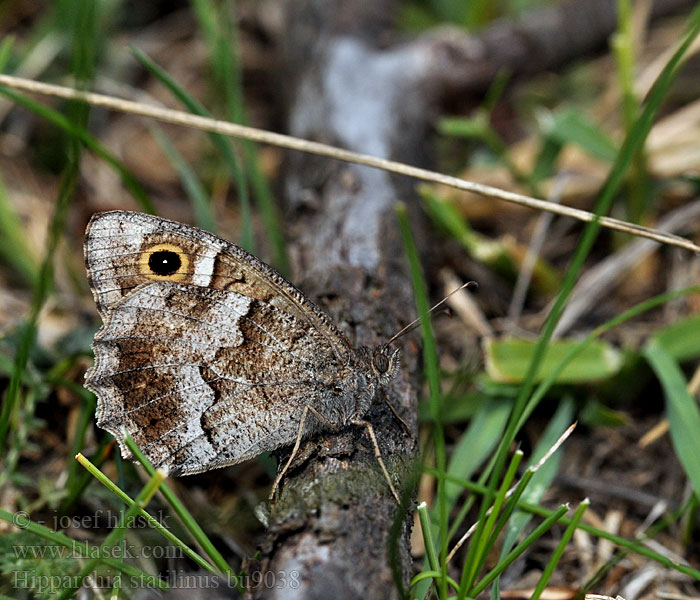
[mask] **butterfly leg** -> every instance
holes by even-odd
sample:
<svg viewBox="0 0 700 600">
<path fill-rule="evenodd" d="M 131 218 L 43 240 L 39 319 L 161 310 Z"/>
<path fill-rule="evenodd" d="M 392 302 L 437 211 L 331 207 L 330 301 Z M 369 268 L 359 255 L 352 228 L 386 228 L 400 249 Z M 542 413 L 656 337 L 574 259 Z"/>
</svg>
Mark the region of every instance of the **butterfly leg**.
<svg viewBox="0 0 700 600">
<path fill-rule="evenodd" d="M 390 409 L 394 416 L 405 428 L 408 435 L 411 436 L 413 433 L 411 429 L 406 422 L 398 413 L 394 407 L 389 400 L 386 394 L 382 392 L 383 399 L 384 401 Z"/>
<path fill-rule="evenodd" d="M 273 483 L 271 491 L 268 498 L 271 502 L 273 498 L 281 480 L 289 468 L 299 449 L 303 435 L 305 422 L 310 411 L 317 417 L 328 424 L 332 427 L 335 425 L 332 422 L 310 405 L 306 405 L 303 410 L 300 421 L 297 435 L 295 443 L 289 458 L 281 471 L 279 471 Z"/>
<path fill-rule="evenodd" d="M 381 453 L 376 438 L 374 430 L 370 422 L 362 420 L 355 420 L 351 423 L 365 427 L 373 446 L 375 458 L 376 458 L 382 470 L 391 491 L 398 504 L 400 504 L 400 499 L 394 487 L 387 469 L 382 458 Z"/>
</svg>

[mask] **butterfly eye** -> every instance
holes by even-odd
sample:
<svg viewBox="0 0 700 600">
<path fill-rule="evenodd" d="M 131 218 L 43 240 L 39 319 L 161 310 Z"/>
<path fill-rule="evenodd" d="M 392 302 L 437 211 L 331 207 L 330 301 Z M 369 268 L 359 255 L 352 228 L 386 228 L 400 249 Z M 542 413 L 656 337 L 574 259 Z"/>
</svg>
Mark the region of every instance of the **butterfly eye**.
<svg viewBox="0 0 700 600">
<path fill-rule="evenodd" d="M 140 269 L 142 274 L 153 279 L 165 279 L 179 281 L 183 279 L 188 271 L 189 260 L 182 248 L 171 244 L 159 244 L 147 249 L 141 256 L 140 261 Z"/>
<path fill-rule="evenodd" d="M 381 374 L 386 373 L 389 368 L 390 364 L 389 358 L 381 351 L 376 351 L 373 357 L 374 366 L 377 372 Z"/>
<path fill-rule="evenodd" d="M 391 355 L 388 355 L 389 349 L 385 346 L 381 346 L 374 351 L 372 362 L 373 368 L 379 377 L 382 384 L 390 382 L 397 374 L 400 367 L 400 358 L 401 356 L 400 349 L 395 349 Z"/>
</svg>

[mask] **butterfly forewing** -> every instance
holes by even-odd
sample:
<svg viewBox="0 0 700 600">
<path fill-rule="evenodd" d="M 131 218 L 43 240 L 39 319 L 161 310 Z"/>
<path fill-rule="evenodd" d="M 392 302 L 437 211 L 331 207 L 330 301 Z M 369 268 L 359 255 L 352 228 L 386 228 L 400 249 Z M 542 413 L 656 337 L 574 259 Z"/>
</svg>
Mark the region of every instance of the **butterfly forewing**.
<svg viewBox="0 0 700 600">
<path fill-rule="evenodd" d="M 85 239 L 85 255 L 87 272 L 96 303 L 103 317 L 109 314 L 110 306 L 141 284 L 156 281 L 166 281 L 234 292 L 278 307 L 318 330 L 341 359 L 350 351 L 349 343 L 326 314 L 305 297 L 299 290 L 266 264 L 239 247 L 200 229 L 151 215 L 127 211 L 110 211 L 94 215 L 87 228 Z M 172 256 L 178 268 L 173 271 L 154 269 L 153 256 Z"/>
</svg>

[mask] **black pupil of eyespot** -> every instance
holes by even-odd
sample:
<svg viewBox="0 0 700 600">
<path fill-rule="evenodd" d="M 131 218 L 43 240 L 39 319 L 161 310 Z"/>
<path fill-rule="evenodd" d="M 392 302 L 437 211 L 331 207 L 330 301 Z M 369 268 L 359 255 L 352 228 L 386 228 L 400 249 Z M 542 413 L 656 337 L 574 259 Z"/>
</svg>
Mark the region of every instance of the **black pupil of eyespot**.
<svg viewBox="0 0 700 600">
<path fill-rule="evenodd" d="M 158 275 L 165 276 L 171 275 L 177 272 L 181 265 L 181 260 L 177 253 L 169 250 L 160 250 L 151 254 L 148 264 L 152 272 Z"/>
</svg>

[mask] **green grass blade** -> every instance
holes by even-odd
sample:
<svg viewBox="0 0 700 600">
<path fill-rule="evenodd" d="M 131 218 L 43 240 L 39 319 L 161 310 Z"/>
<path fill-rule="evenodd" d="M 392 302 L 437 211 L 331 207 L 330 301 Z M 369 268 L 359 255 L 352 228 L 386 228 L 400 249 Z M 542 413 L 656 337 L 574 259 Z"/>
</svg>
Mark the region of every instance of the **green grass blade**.
<svg viewBox="0 0 700 600">
<path fill-rule="evenodd" d="M 161 486 L 160 490 L 166 500 L 171 506 L 178 517 L 185 526 L 196 541 L 215 565 L 220 572 L 226 574 L 231 577 L 236 577 L 235 573 L 229 566 L 202 529 L 186 508 L 172 491 L 165 481 Z M 131 438 L 127 435 L 125 442 L 135 457 L 142 465 L 151 477 L 156 471 Z"/>
<path fill-rule="evenodd" d="M 617 30 L 612 39 L 611 47 L 616 67 L 622 98 L 622 114 L 626 132 L 632 128 L 639 112 L 639 102 L 635 89 L 637 67 L 635 63 L 635 47 L 636 43 L 632 11 L 632 4 L 630 0 L 617 0 L 618 25 Z M 640 148 L 635 154 L 626 192 L 627 200 L 627 219 L 637 224 L 646 212 L 646 201 L 649 196 L 649 185 L 647 168 L 643 148 Z"/>
<path fill-rule="evenodd" d="M 616 145 L 601 128 L 593 124 L 579 109 L 569 109 L 555 115 L 551 124 L 547 130 L 547 136 L 561 144 L 576 144 L 592 156 L 611 162 L 615 160 L 618 150 Z"/>
<path fill-rule="evenodd" d="M 503 512 L 496 525 L 493 533 L 485 550 L 485 555 L 490 555 L 495 544 L 500 538 L 501 533 L 506 525 L 510 520 L 513 513 L 517 507 L 521 497 L 527 488 L 535 473 L 534 468 L 530 467 L 525 472 L 507 501 L 504 508 Z M 499 587 L 499 580 L 497 577 L 493 585 L 491 593 L 491 598 L 496 599 L 500 598 Z M 507 555 L 507 551 L 503 551 L 502 556 Z M 508 551 L 513 547 L 511 546 Z"/>
<path fill-rule="evenodd" d="M 27 321 L 23 329 L 15 358 L 12 375 L 3 401 L 2 410 L 0 414 L 0 445 L 5 443 L 14 408 L 18 400 L 20 390 L 31 351 L 35 344 L 38 318 L 41 310 L 48 297 L 53 285 L 53 263 L 58 244 L 62 235 L 65 221 L 72 197 L 78 171 L 78 161 L 77 152 L 70 152 L 68 159 L 68 163 L 65 171 L 52 217 L 49 226 L 45 252 L 36 282 Z"/>
<path fill-rule="evenodd" d="M 574 405 L 571 399 L 567 398 L 560 404 L 536 446 L 528 463 L 528 467 L 535 465 L 549 450 L 557 441 L 571 423 L 574 415 Z M 543 465 L 539 468 L 532 478 L 531 483 L 523 493 L 522 497 L 523 501 L 532 504 L 539 502 L 555 477 L 562 460 L 562 452 L 557 452 Z M 530 515 L 522 511 L 518 511 L 513 516 L 508 524 L 506 535 L 502 545 L 502 555 L 510 551 L 519 536 L 531 519 Z"/>
<path fill-rule="evenodd" d="M 60 129 L 68 135 L 78 140 L 115 170 L 126 188 L 144 212 L 151 214 L 156 214 L 155 208 L 139 183 L 120 161 L 115 157 L 82 127 L 73 123 L 62 114 L 44 105 L 0 85 L 0 93 L 8 97 L 15 103 L 31 111 Z"/>
<path fill-rule="evenodd" d="M 0 42 L 0 72 L 5 72 L 8 63 L 11 57 L 13 48 L 15 44 L 16 40 L 14 35 L 6 35 Z"/>
<path fill-rule="evenodd" d="M 566 529 L 552 557 L 545 568 L 543 572 L 532 596 L 530 600 L 539 600 L 540 597 L 551 577 L 574 533 L 584 513 L 590 504 L 590 500 L 586 499 L 580 503 L 574 515 Z"/>
<path fill-rule="evenodd" d="M 431 571 L 423 571 L 419 574 L 415 575 L 411 582 L 410 586 L 414 586 L 422 582 L 431 579 L 435 580 L 441 578 L 441 573 L 438 571 L 429 570 Z M 456 591 L 458 588 L 458 583 L 448 576 L 447 580 L 448 584 L 452 586 Z M 420 593 L 415 597 L 423 597 Z"/>
<path fill-rule="evenodd" d="M 66 600 L 72 597 L 82 587 L 85 580 L 95 569 L 101 561 L 98 557 L 115 554 L 115 546 L 124 539 L 129 524 L 150 501 L 157 491 L 164 478 L 164 473 L 156 472 L 148 481 L 126 512 L 122 511 L 119 521 L 116 526 L 112 529 L 100 546 L 96 557 L 88 560 L 76 576 L 70 578 L 70 582 L 58 596 L 57 600 Z"/>
<path fill-rule="evenodd" d="M 645 346 L 643 353 L 659 379 L 663 387 L 666 399 L 666 409 L 669 422 L 669 431 L 676 454 L 687 475 L 696 496 L 700 499 L 700 411 L 696 402 L 687 389 L 687 384 L 684 376 L 678 365 L 673 359 L 659 344 L 652 341 Z"/>
<path fill-rule="evenodd" d="M 25 230 L 22 224 L 10 202 L 8 193 L 3 181 L 0 178 L 0 257 L 18 276 L 25 285 L 34 286 L 40 268 L 27 243 Z"/>
<path fill-rule="evenodd" d="M 195 218 L 196 226 L 216 234 L 216 219 L 212 210 L 207 192 L 194 171 L 184 159 L 167 136 L 160 127 L 153 125 L 150 129 L 154 138 L 166 155 L 171 164 L 177 172 L 190 200 Z"/>
<path fill-rule="evenodd" d="M 447 576 L 445 559 L 447 552 L 447 519 L 448 519 L 444 476 L 446 472 L 446 457 L 444 432 L 441 420 L 442 410 L 442 400 L 436 344 L 429 313 L 429 305 L 426 286 L 417 250 L 413 238 L 407 216 L 406 206 L 402 203 L 397 203 L 395 209 L 405 252 L 407 256 L 417 310 L 420 320 L 423 343 L 424 368 L 429 390 L 437 470 L 440 475 L 438 479 L 438 491 L 437 495 L 439 526 L 440 562 L 442 576 L 437 583 L 441 598 L 447 598 Z"/>
<path fill-rule="evenodd" d="M 518 545 L 502 560 L 476 585 L 468 591 L 468 597 L 474 598 L 490 585 L 497 577 L 545 533 L 564 516 L 568 509 L 568 505 L 562 505 L 548 517 L 538 526 Z"/>
<path fill-rule="evenodd" d="M 487 548 L 487 552 L 491 552 L 493 545 L 501 531 L 512 521 L 512 515 L 516 510 L 520 501 L 536 473 L 535 467 L 531 466 L 526 469 L 507 502 L 504 511 L 495 529 L 492 541 Z M 516 540 L 506 548 L 502 543 L 502 549 L 501 556 L 505 556 L 512 548 Z"/>
<path fill-rule="evenodd" d="M 678 72 L 689 47 L 700 31 L 700 6 L 693 11 L 689 21 L 688 30 L 671 58 L 664 67 L 651 89 L 643 111 L 625 138 L 614 164 L 604 186 L 594 211 L 596 215 L 606 214 L 609 210 L 613 200 L 636 153 L 642 148 L 653 122 L 670 87 Z M 592 221 L 587 225 L 562 283 L 562 288 L 546 321 L 533 355 L 533 360 L 523 383 L 508 427 L 498 452 L 492 478 L 498 478 L 503 470 L 509 446 L 515 438 L 522 416 L 528 405 L 528 399 L 534 386 L 535 376 L 538 371 L 555 327 L 562 313 L 569 295 L 597 236 L 600 226 L 598 221 Z"/>
<path fill-rule="evenodd" d="M 116 485 L 109 478 L 84 456 L 78 455 L 76 462 L 82 465 L 88 473 L 119 498 L 126 504 L 129 509 L 133 508 L 137 511 L 134 516 L 139 515 L 145 519 L 149 525 L 159 532 L 169 542 L 182 549 L 187 556 L 201 567 L 211 572 L 215 572 L 215 567 L 201 557 L 194 551 L 147 512 L 142 504 L 133 499 Z M 155 470 L 152 478 L 156 475 Z M 160 485 L 163 485 L 162 480 Z"/>
<path fill-rule="evenodd" d="M 427 561 L 431 572 L 436 574 L 434 578 L 438 580 L 441 576 L 440 569 L 440 563 L 431 530 L 431 522 L 429 512 L 425 502 L 421 502 L 417 509 L 422 532 Z M 415 580 L 416 583 L 421 580 Z"/>
<path fill-rule="evenodd" d="M 467 577 L 463 579 L 465 590 L 470 589 L 479 572 L 480 572 L 487 558 L 487 552 L 489 547 L 495 543 L 495 529 L 500 512 L 505 502 L 507 493 L 515 477 L 519 465 L 523 457 L 523 452 L 517 449 L 512 458 L 509 466 L 503 478 L 499 489 L 481 532 L 477 532 L 474 537 L 476 549 L 473 556 L 474 556 L 469 572 L 467 572 Z M 464 585 L 461 581 L 459 585 Z"/>
<path fill-rule="evenodd" d="M 59 532 L 32 521 L 23 513 L 12 513 L 0 508 L 0 519 L 10 524 L 15 525 L 52 543 L 66 548 L 71 553 L 75 552 L 82 556 L 91 556 L 93 550 L 87 543 L 73 539 Z M 126 563 L 106 555 L 101 561 L 113 569 L 147 585 L 161 589 L 168 589 L 168 585 L 157 577 L 140 570 Z"/>
<path fill-rule="evenodd" d="M 65 20 L 67 32 L 72 41 L 71 70 L 76 82 L 76 86 L 81 89 L 87 89 L 94 76 L 96 58 L 98 54 L 97 15 L 98 4 L 92 0 L 59 0 L 59 7 L 57 13 L 61 20 Z M 74 103 L 74 120 L 78 121 L 84 119 L 89 111 L 89 107 L 83 103 Z"/>
<path fill-rule="evenodd" d="M 447 475 L 460 479 L 469 479 L 483 461 L 491 455 L 495 446 L 502 435 L 512 406 L 510 402 L 500 398 L 491 398 L 472 419 L 467 429 L 457 442 L 452 452 L 447 469 Z M 453 484 L 445 484 L 445 490 L 448 514 L 451 512 L 461 491 L 460 487 Z M 459 517 L 453 520 L 448 533 L 448 540 L 454 536 L 463 519 Z"/>
<path fill-rule="evenodd" d="M 479 541 L 484 533 L 487 513 L 499 486 L 499 478 L 493 476 L 493 469 L 497 463 L 498 453 L 492 459 L 480 478 L 479 482 L 486 481 L 486 493 L 482 496 L 477 519 L 477 527 L 469 541 L 469 546 L 462 570 L 460 581 L 460 590 L 458 594 L 458 599 L 463 600 L 468 592 L 478 572 L 476 568 L 477 561 L 479 560 L 480 546 Z M 503 438 L 501 438 L 501 442 L 498 447 L 498 451 L 500 451 Z M 512 420 L 512 411 L 509 417 Z"/>
</svg>

